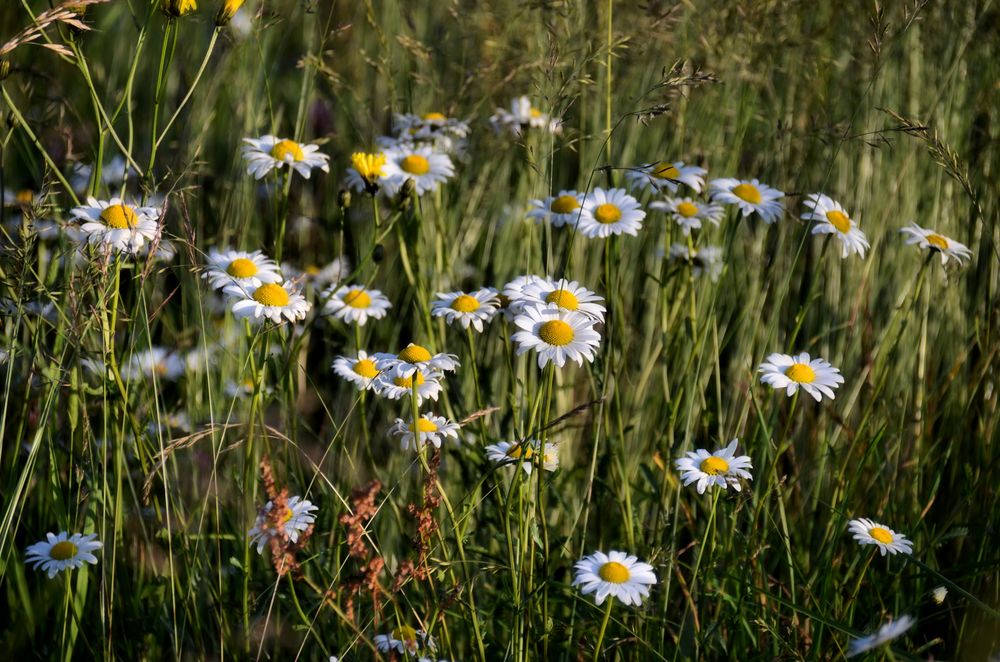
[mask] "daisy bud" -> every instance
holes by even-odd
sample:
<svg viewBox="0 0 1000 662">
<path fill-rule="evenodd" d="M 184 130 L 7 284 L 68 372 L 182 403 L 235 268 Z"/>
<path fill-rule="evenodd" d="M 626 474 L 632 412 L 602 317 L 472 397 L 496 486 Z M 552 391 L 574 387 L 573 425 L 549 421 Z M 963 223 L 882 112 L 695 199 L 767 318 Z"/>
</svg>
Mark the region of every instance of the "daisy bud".
<svg viewBox="0 0 1000 662">
<path fill-rule="evenodd" d="M 197 9 L 196 0 L 163 0 L 162 11 L 168 16 L 174 18 L 181 17 L 188 13 Z"/>
<path fill-rule="evenodd" d="M 0 58 L 0 81 L 4 80 L 9 76 L 11 69 L 10 61 L 4 58 Z"/>
<path fill-rule="evenodd" d="M 348 209 L 351 204 L 351 191 L 342 188 L 338 195 L 338 206 L 342 209 Z"/>
<path fill-rule="evenodd" d="M 412 178 L 405 180 L 400 190 L 402 198 L 409 198 L 413 194 L 416 189 L 416 185 L 414 180 Z"/>
<path fill-rule="evenodd" d="M 244 3 L 245 0 L 224 0 L 223 4 L 216 16 L 215 21 L 216 26 L 225 26 L 230 22 L 235 14 L 241 7 Z"/>
</svg>

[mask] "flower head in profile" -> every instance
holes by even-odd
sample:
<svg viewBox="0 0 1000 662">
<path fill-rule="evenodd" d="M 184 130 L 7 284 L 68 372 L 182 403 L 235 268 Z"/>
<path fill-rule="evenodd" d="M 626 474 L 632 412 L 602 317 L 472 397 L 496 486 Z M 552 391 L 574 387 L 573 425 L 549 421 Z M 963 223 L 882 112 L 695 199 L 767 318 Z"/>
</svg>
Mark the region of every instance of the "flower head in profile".
<svg viewBox="0 0 1000 662">
<path fill-rule="evenodd" d="M 771 224 L 779 220 L 784 212 L 784 206 L 782 200 L 784 193 L 760 182 L 756 179 L 744 180 L 729 178 L 713 179 L 709 184 L 709 193 L 713 201 L 725 204 L 736 205 L 741 211 L 744 218 L 756 213 L 765 223 Z"/>
<path fill-rule="evenodd" d="M 598 551 L 583 558 L 575 564 L 575 573 L 572 585 L 581 587 L 581 592 L 585 595 L 594 594 L 596 605 L 601 605 L 608 596 L 613 597 L 627 605 L 639 606 L 649 594 L 650 587 L 658 582 L 651 565 L 644 562 L 640 562 L 636 556 L 619 551 L 604 552 Z"/>
<path fill-rule="evenodd" d="M 328 156 L 319 152 L 319 147 L 313 144 L 299 143 L 293 140 L 280 138 L 272 135 L 265 135 L 258 139 L 245 138 L 242 154 L 247 163 L 247 173 L 259 180 L 272 171 L 287 166 L 306 179 L 310 178 L 312 170 L 317 168 L 329 173 Z"/>
<path fill-rule="evenodd" d="M 636 236 L 646 215 L 639 202 L 624 189 L 613 189 L 607 190 L 596 188 L 586 196 L 578 225 L 579 232 L 589 238 L 606 238 L 610 236 L 624 234 Z"/>
<path fill-rule="evenodd" d="M 949 259 L 955 259 L 960 265 L 965 260 L 971 258 L 973 252 L 965 245 L 933 230 L 922 228 L 914 222 L 899 231 L 907 237 L 906 241 L 907 245 L 917 244 L 920 249 L 927 249 L 940 254 L 942 264 L 947 264 Z"/>
<path fill-rule="evenodd" d="M 390 429 L 389 433 L 400 436 L 402 450 L 407 450 L 412 444 L 417 449 L 428 443 L 440 448 L 443 440 L 447 438 L 457 439 L 460 426 L 456 423 L 450 421 L 444 417 L 428 413 L 418 416 L 416 425 L 413 424 L 412 419 L 408 422 L 398 418 Z"/>
<path fill-rule="evenodd" d="M 708 245 L 693 250 L 685 244 L 675 243 L 670 246 L 668 258 L 674 262 L 682 262 L 690 265 L 693 274 L 696 278 L 707 274 L 713 282 L 717 281 L 723 269 L 722 248 L 718 246 Z"/>
<path fill-rule="evenodd" d="M 841 245 L 842 259 L 854 253 L 863 258 L 870 246 L 864 233 L 858 228 L 857 224 L 848 214 L 841 204 L 823 193 L 809 194 L 803 204 L 809 210 L 800 217 L 804 220 L 813 221 L 817 224 L 813 226 L 812 234 L 831 234 L 837 238 Z"/>
<path fill-rule="evenodd" d="M 512 335 L 512 340 L 518 344 L 517 356 L 533 349 L 537 354 L 538 367 L 542 368 L 550 362 L 557 367 L 563 367 L 568 359 L 582 366 L 584 361 L 592 362 L 596 354 L 596 350 L 600 343 L 600 335 L 595 329 L 594 319 L 580 312 L 562 309 L 554 303 L 543 305 L 525 305 L 514 321 L 519 330 Z"/>
<path fill-rule="evenodd" d="M 197 9 L 197 5 L 196 0 L 163 0 L 162 8 L 164 13 L 168 16 L 174 18 L 180 17 Z"/>
<path fill-rule="evenodd" d="M 737 456 L 736 451 L 738 440 L 734 438 L 728 446 L 710 453 L 704 449 L 686 453 L 685 457 L 676 460 L 675 465 L 685 486 L 697 482 L 696 488 L 699 494 L 703 494 L 707 487 L 720 487 L 724 489 L 731 487 L 737 491 L 741 491 L 741 479 L 752 480 L 752 475 L 748 470 L 752 468 L 751 458 L 745 455 Z"/>
<path fill-rule="evenodd" d="M 915 624 L 916 620 L 906 614 L 896 619 L 882 625 L 877 632 L 867 636 L 853 639 L 849 644 L 846 657 L 853 657 L 881 646 L 901 636 Z"/>
<path fill-rule="evenodd" d="M 758 369 L 761 374 L 760 382 L 771 386 L 775 389 L 784 389 L 790 398 L 800 387 L 818 402 L 825 396 L 831 399 L 835 398 L 834 389 L 838 388 L 844 381 L 840 371 L 823 359 L 811 359 L 807 352 L 792 356 L 773 352 Z"/>
<path fill-rule="evenodd" d="M 387 354 L 385 358 L 378 362 L 379 370 L 387 373 L 395 371 L 398 376 L 407 377 L 418 371 L 424 371 L 431 370 L 443 372 L 453 372 L 461 365 L 454 354 L 438 353 L 432 353 L 425 347 L 414 343 L 410 343 L 397 354 Z"/>
<path fill-rule="evenodd" d="M 304 319 L 312 306 L 298 291 L 291 289 L 291 284 L 287 283 L 266 283 L 254 288 L 247 288 L 237 285 L 225 287 L 224 292 L 235 300 L 231 307 L 234 317 L 238 319 L 248 319 L 259 322 L 268 319 L 277 324 L 287 321 L 293 322 Z"/>
<path fill-rule="evenodd" d="M 900 553 L 908 555 L 912 553 L 912 542 L 904 535 L 896 532 L 884 525 L 865 518 L 851 520 L 848 526 L 849 532 L 853 534 L 853 538 L 861 545 L 877 545 L 882 555 Z"/>
<path fill-rule="evenodd" d="M 122 367 L 120 376 L 126 381 L 133 381 L 143 378 L 157 377 L 164 380 L 173 381 L 184 375 L 187 366 L 185 358 L 180 354 L 163 347 L 155 347 L 134 353 Z"/>
<path fill-rule="evenodd" d="M 445 293 L 441 292 L 437 293 L 437 298 L 431 302 L 431 314 L 436 317 L 443 317 L 448 324 L 458 323 L 464 329 L 471 327 L 481 334 L 484 322 L 489 322 L 495 315 L 499 306 L 499 298 L 494 290 L 490 288 L 482 288 L 468 293 L 459 291 Z"/>
<path fill-rule="evenodd" d="M 691 198 L 667 198 L 666 200 L 649 202 L 649 209 L 665 212 L 681 229 L 684 235 L 689 235 L 692 230 L 698 230 L 702 228 L 704 222 L 710 222 L 717 226 L 723 215 L 724 210 L 722 206 L 714 203 L 707 203 Z"/>
<path fill-rule="evenodd" d="M 522 287 L 518 301 L 521 306 L 539 305 L 543 306 L 553 304 L 562 310 L 578 312 L 591 318 L 598 322 L 603 322 L 606 310 L 603 297 L 584 287 L 577 282 L 564 279 L 553 279 L 536 277 Z"/>
<path fill-rule="evenodd" d="M 581 193 L 571 190 L 561 190 L 556 195 L 541 199 L 530 200 L 531 208 L 526 215 L 540 223 L 548 222 L 552 227 L 560 227 L 567 224 L 571 225 L 577 223 L 585 196 Z"/>
<path fill-rule="evenodd" d="M 217 26 L 223 26 L 228 24 L 245 2 L 245 0 L 224 0 L 224 1 L 216 16 L 215 22 Z"/>
<path fill-rule="evenodd" d="M 97 564 L 97 559 L 93 552 L 102 548 L 102 543 L 96 540 L 97 534 L 93 533 L 85 535 L 77 533 L 72 535 L 64 531 L 57 535 L 50 532 L 46 534 L 46 540 L 30 545 L 26 550 L 25 563 L 46 572 L 50 579 L 65 570 L 80 568 L 86 563 Z"/>
<path fill-rule="evenodd" d="M 251 252 L 226 250 L 221 252 L 213 249 L 209 254 L 206 268 L 202 275 L 214 289 L 223 289 L 228 286 L 237 285 L 247 288 L 256 288 L 263 284 L 282 282 L 282 276 L 277 264 L 260 250 Z"/>
<path fill-rule="evenodd" d="M 155 243 L 160 237 L 160 220 L 161 210 L 151 207 L 130 204 L 119 198 L 101 201 L 89 196 L 86 203 L 71 210 L 71 216 L 79 222 L 80 237 L 93 245 L 135 255 L 147 243 Z"/>
<path fill-rule="evenodd" d="M 390 301 L 378 290 L 366 288 L 360 285 L 334 285 L 322 294 L 326 302 L 323 307 L 323 314 L 328 315 L 347 323 L 364 326 L 369 319 L 383 319 L 391 305 Z"/>
<path fill-rule="evenodd" d="M 378 190 L 380 182 L 386 175 L 385 168 L 387 161 L 386 154 L 382 152 L 374 153 L 356 152 L 351 155 L 352 168 L 348 169 L 346 179 L 347 186 L 357 191 L 366 191 L 373 194 Z"/>
<path fill-rule="evenodd" d="M 520 136 L 530 129 L 546 131 L 557 134 L 562 132 L 562 120 L 551 118 L 549 114 L 537 108 L 528 96 L 521 96 L 513 99 L 509 109 L 497 108 L 489 120 L 490 124 L 497 133 L 507 132 L 516 136 Z"/>
<path fill-rule="evenodd" d="M 298 496 L 288 497 L 284 511 L 278 518 L 284 531 L 280 531 L 274 524 L 275 518 L 270 515 L 272 510 L 275 506 L 273 501 L 269 501 L 257 516 L 253 527 L 248 534 L 251 545 L 256 545 L 258 554 L 262 554 L 264 548 L 272 538 L 282 536 L 292 543 L 298 542 L 299 536 L 309 529 L 315 521 L 314 512 L 319 509 L 309 501 L 302 499 Z"/>
<path fill-rule="evenodd" d="M 499 466 L 519 465 L 529 476 L 536 465 L 540 464 L 545 471 L 553 472 L 559 467 L 558 445 L 547 441 L 544 448 L 544 457 L 542 457 L 542 445 L 540 441 L 535 439 L 528 439 L 518 442 L 501 442 L 487 446 L 485 450 L 488 459 Z"/>
<path fill-rule="evenodd" d="M 373 390 L 381 397 L 396 400 L 411 396 L 415 389 L 418 407 L 427 399 L 436 401 L 443 388 L 443 373 L 431 368 L 418 369 L 408 374 L 401 374 L 401 366 L 397 365 L 393 368 L 379 371 L 372 384 Z M 393 355 L 389 354 L 380 354 L 376 364 L 382 360 L 391 359 Z"/>
<path fill-rule="evenodd" d="M 671 193 L 675 193 L 681 184 L 685 185 L 695 192 L 699 194 L 704 186 L 704 177 L 707 173 L 706 169 L 696 166 L 689 166 L 680 161 L 676 162 L 660 161 L 629 169 L 625 171 L 625 176 L 631 188 L 641 190 L 645 189 L 655 193 L 661 192 L 665 190 Z"/>
</svg>

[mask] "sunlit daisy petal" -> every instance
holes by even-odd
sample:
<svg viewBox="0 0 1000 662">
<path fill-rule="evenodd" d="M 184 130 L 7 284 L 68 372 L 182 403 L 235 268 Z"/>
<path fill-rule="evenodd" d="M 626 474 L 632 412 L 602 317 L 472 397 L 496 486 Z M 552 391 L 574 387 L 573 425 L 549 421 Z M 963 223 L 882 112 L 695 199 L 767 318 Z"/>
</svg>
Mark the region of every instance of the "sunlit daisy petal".
<svg viewBox="0 0 1000 662">
<path fill-rule="evenodd" d="M 784 206 L 782 200 L 784 193 L 760 182 L 756 179 L 745 180 L 726 178 L 712 180 L 709 184 L 709 193 L 713 201 L 738 206 L 744 218 L 756 213 L 766 224 L 771 224 L 780 219 L 784 212 Z"/>
<path fill-rule="evenodd" d="M 499 465 L 510 465 L 519 464 L 524 471 L 529 475 L 538 463 L 541 450 L 541 441 L 534 439 L 530 439 L 520 442 L 501 442 L 487 446 L 485 450 L 488 459 Z M 558 445 L 548 441 L 545 446 L 542 464 L 545 471 L 551 472 L 556 470 L 559 464 Z"/>
<path fill-rule="evenodd" d="M 841 245 L 842 259 L 847 257 L 852 253 L 857 253 L 862 259 L 870 246 L 864 233 L 857 227 L 857 223 L 850 217 L 845 209 L 836 201 L 824 194 L 816 193 L 807 196 L 802 204 L 809 210 L 800 217 L 805 220 L 817 222 L 812 229 L 812 234 L 831 234 L 837 238 Z"/>
<path fill-rule="evenodd" d="M 345 322 L 364 326 L 369 319 L 383 319 L 391 305 L 390 301 L 378 290 L 368 289 L 360 285 L 333 286 L 323 293 L 323 297 L 326 301 L 323 308 L 323 314 L 328 315 Z"/>
<path fill-rule="evenodd" d="M 434 152 L 430 146 L 399 146 L 385 151 L 386 162 L 384 168 L 384 176 L 380 181 L 388 195 L 396 195 L 407 180 L 413 180 L 416 193 L 419 196 L 437 189 L 439 185 L 454 176 L 454 167 L 448 154 Z"/>
<path fill-rule="evenodd" d="M 760 382 L 771 386 L 775 389 L 785 389 L 788 397 L 793 396 L 800 387 L 817 401 L 821 401 L 824 395 L 831 399 L 835 398 L 834 389 L 838 388 L 844 381 L 840 371 L 823 359 L 811 359 L 809 353 L 803 353 L 793 356 L 777 353 L 773 353 L 758 367 L 761 374 Z"/>
<path fill-rule="evenodd" d="M 917 244 L 920 248 L 935 251 L 940 254 L 942 264 L 946 264 L 949 259 L 954 259 L 960 264 L 972 257 L 972 251 L 965 245 L 933 230 L 922 228 L 914 222 L 899 231 L 907 237 L 906 241 L 908 245 Z"/>
<path fill-rule="evenodd" d="M 245 144 L 242 149 L 242 154 L 247 163 L 247 173 L 259 180 L 275 169 L 279 169 L 286 165 L 308 180 L 314 167 L 329 173 L 328 156 L 318 151 L 319 147 L 313 144 L 299 143 L 293 140 L 280 138 L 272 135 L 265 135 L 257 139 L 243 138 Z"/>
<path fill-rule="evenodd" d="M 358 390 L 370 389 L 375 387 L 375 379 L 380 374 L 376 366 L 376 361 L 388 355 L 377 353 L 371 356 L 365 350 L 359 350 L 356 356 L 349 357 L 345 356 L 340 356 L 335 359 L 332 365 L 333 370 L 337 375 L 356 386 Z"/>
<path fill-rule="evenodd" d="M 420 415 L 417 421 L 416 430 L 412 422 L 412 417 L 408 422 L 398 418 L 389 430 L 390 434 L 399 436 L 403 450 L 407 450 L 416 438 L 416 448 L 429 443 L 440 449 L 443 440 L 447 438 L 458 439 L 458 432 L 460 426 L 443 417 L 428 413 Z"/>
<path fill-rule="evenodd" d="M 238 285 L 232 285 L 225 288 L 224 293 L 233 298 L 234 302 L 231 307 L 234 317 L 258 322 L 268 319 L 277 324 L 287 321 L 294 322 L 305 318 L 312 305 L 298 292 L 291 289 L 288 283 L 266 283 L 255 288 L 245 288 Z"/>
<path fill-rule="evenodd" d="M 582 204 L 585 198 L 584 194 L 570 190 L 561 190 L 556 195 L 543 199 L 530 200 L 531 208 L 526 215 L 540 223 L 547 222 L 553 227 L 560 227 L 567 224 L 571 225 L 576 223 L 580 216 Z"/>
<path fill-rule="evenodd" d="M 575 564 L 575 571 L 572 586 L 581 586 L 581 593 L 585 595 L 594 594 L 596 604 L 600 606 L 609 595 L 626 605 L 640 606 L 649 593 L 650 587 L 658 582 L 652 566 L 647 563 L 639 561 L 636 556 L 617 551 L 606 553 L 598 551 L 583 558 Z"/>
<path fill-rule="evenodd" d="M 71 535 L 64 531 L 57 535 L 50 532 L 46 534 L 46 540 L 30 545 L 26 550 L 25 563 L 45 572 L 50 579 L 54 577 L 61 571 L 80 568 L 86 563 L 97 564 L 98 560 L 93 552 L 102 548 L 103 544 L 96 539 L 97 533 L 85 534 L 76 533 Z"/>
<path fill-rule="evenodd" d="M 693 230 L 701 229 L 705 221 L 718 225 L 724 213 L 723 206 L 713 203 L 707 203 L 690 198 L 668 198 L 661 201 L 654 201 L 648 204 L 649 209 L 667 213 L 678 225 L 684 234 L 688 235 Z"/>
<path fill-rule="evenodd" d="M 706 169 L 696 166 L 685 165 L 682 161 L 674 162 L 660 161 L 625 170 L 625 175 L 630 187 L 634 189 L 645 189 L 655 193 L 665 190 L 674 193 L 682 183 L 695 192 L 699 194 L 704 186 L 704 177 L 707 173 Z"/>
<path fill-rule="evenodd" d="M 596 355 L 596 350 L 600 343 L 600 335 L 594 328 L 595 320 L 579 312 L 563 309 L 553 303 L 544 305 L 526 305 L 514 321 L 519 330 L 512 335 L 512 340 L 518 344 L 517 356 L 534 349 L 537 354 L 537 362 L 540 369 L 550 362 L 559 368 L 563 367 L 568 359 L 582 366 L 584 361 L 592 362 Z"/>
<path fill-rule="evenodd" d="M 646 214 L 637 200 L 623 189 L 614 189 L 606 190 L 596 187 L 585 199 L 578 227 L 580 233 L 589 238 L 606 238 L 612 235 L 626 234 L 636 236 Z"/>
<path fill-rule="evenodd" d="M 524 285 L 518 300 L 522 305 L 542 305 L 553 304 L 564 310 L 579 312 L 599 322 L 603 322 L 606 309 L 604 305 L 604 298 L 589 290 L 575 281 L 569 281 L 565 279 L 556 280 L 536 277 Z"/>
<path fill-rule="evenodd" d="M 214 289 L 221 289 L 233 285 L 238 285 L 248 289 L 256 288 L 263 284 L 282 282 L 282 276 L 277 264 L 260 251 L 247 252 L 243 251 L 221 251 L 212 250 L 208 256 L 206 268 L 202 275 Z"/>
<path fill-rule="evenodd" d="M 71 217 L 79 222 L 80 238 L 93 245 L 126 253 L 135 254 L 147 243 L 154 242 L 159 238 L 161 230 L 160 223 L 161 210 L 153 207 L 133 205 L 118 198 L 102 201 L 88 196 L 87 204 L 76 207 L 71 212 Z"/>
<path fill-rule="evenodd" d="M 736 456 L 738 440 L 734 438 L 727 447 L 711 452 L 704 449 L 686 453 L 686 456 L 675 461 L 675 467 L 681 474 L 681 479 L 686 486 L 696 482 L 696 487 L 699 494 L 703 494 L 708 487 L 732 488 L 737 491 L 741 491 L 741 479 L 752 480 L 752 474 L 747 470 L 752 469 L 751 458 L 747 456 Z"/>
<path fill-rule="evenodd" d="M 861 545 L 877 545 L 882 555 L 900 553 L 908 555 L 912 553 L 912 542 L 904 535 L 896 532 L 884 525 L 865 518 L 851 519 L 848 525 L 849 532 L 853 534 L 853 538 Z"/>
<path fill-rule="evenodd" d="M 471 326 L 478 332 L 482 332 L 484 323 L 492 319 L 499 307 L 499 297 L 492 289 L 485 288 L 467 293 L 460 291 L 445 293 L 437 292 L 437 298 L 431 302 L 431 314 L 436 317 L 444 317 L 448 324 L 458 323 L 463 329 Z"/>
<path fill-rule="evenodd" d="M 373 390 L 381 397 L 394 400 L 410 397 L 414 389 L 414 378 L 416 382 L 417 403 L 419 407 L 427 398 L 436 401 L 443 388 L 442 380 L 444 375 L 440 372 L 429 368 L 424 368 L 412 371 L 407 374 L 402 374 L 403 367 L 397 364 L 395 367 L 381 370 L 372 383 Z M 377 366 L 379 362 L 390 360 L 395 356 L 391 354 L 379 354 L 375 361 Z"/>
</svg>

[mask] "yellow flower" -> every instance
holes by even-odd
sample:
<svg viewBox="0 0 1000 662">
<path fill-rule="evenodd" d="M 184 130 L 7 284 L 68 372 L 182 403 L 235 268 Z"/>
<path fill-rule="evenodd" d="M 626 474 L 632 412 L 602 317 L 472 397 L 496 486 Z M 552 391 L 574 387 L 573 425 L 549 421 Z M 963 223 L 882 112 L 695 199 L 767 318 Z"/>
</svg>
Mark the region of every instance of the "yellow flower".
<svg viewBox="0 0 1000 662">
<path fill-rule="evenodd" d="M 386 156 L 382 153 L 372 154 L 359 152 L 352 154 L 351 158 L 353 167 L 369 186 L 373 184 L 378 178 L 384 175 L 383 169 L 386 164 Z"/>
<path fill-rule="evenodd" d="M 197 5 L 196 0 L 163 0 L 163 9 L 164 13 L 171 17 L 181 17 L 188 13 L 197 9 Z"/>
<path fill-rule="evenodd" d="M 229 23 L 237 11 L 241 8 L 245 1 L 246 0 L 224 0 L 224 1 L 216 17 L 215 22 L 217 26 L 223 26 Z"/>
</svg>

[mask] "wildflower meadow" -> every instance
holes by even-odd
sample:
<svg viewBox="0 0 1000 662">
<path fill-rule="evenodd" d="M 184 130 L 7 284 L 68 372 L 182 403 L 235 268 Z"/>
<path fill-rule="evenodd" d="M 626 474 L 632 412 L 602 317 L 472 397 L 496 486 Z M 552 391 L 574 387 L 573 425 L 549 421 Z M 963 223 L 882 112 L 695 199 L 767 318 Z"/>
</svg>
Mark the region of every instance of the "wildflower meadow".
<svg viewBox="0 0 1000 662">
<path fill-rule="evenodd" d="M 788 0 L 440 0 L 2 0 L 0 29 L 0 648 L 13 660 L 738 660 L 1000 660 L 1000 200 L 1000 7 L 991 0 L 792 2 Z"/>
</svg>

